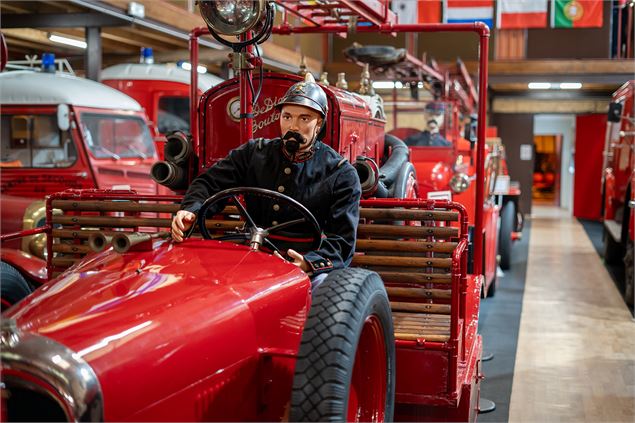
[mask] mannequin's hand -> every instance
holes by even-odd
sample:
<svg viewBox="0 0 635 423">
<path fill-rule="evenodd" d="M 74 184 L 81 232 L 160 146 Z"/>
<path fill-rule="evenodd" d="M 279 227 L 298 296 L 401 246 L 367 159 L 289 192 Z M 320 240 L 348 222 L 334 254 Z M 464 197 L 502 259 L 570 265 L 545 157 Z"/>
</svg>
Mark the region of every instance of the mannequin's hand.
<svg viewBox="0 0 635 423">
<path fill-rule="evenodd" d="M 287 250 L 287 254 L 291 260 L 290 262 L 300 268 L 306 272 L 312 271 L 309 265 L 301 254 L 292 249 Z M 287 260 L 281 256 L 278 252 L 274 252 L 274 255 L 284 260 Z"/>
<path fill-rule="evenodd" d="M 183 240 L 184 232 L 190 229 L 196 217 L 194 213 L 187 211 L 183 210 L 179 210 L 173 218 L 171 227 L 172 237 L 176 242 L 182 242 Z"/>
</svg>

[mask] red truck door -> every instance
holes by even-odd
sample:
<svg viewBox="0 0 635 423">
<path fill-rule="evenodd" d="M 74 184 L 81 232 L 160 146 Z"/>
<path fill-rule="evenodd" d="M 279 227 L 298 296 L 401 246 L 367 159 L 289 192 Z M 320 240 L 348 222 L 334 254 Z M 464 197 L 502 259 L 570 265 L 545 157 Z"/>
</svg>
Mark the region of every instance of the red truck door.
<svg viewBox="0 0 635 423">
<path fill-rule="evenodd" d="M 602 157 L 607 120 L 606 114 L 590 114 L 586 115 L 577 115 L 576 120 L 575 157 L 574 196 L 573 215 L 578 218 L 597 220 L 601 220 L 601 188 L 602 166 Z"/>
</svg>

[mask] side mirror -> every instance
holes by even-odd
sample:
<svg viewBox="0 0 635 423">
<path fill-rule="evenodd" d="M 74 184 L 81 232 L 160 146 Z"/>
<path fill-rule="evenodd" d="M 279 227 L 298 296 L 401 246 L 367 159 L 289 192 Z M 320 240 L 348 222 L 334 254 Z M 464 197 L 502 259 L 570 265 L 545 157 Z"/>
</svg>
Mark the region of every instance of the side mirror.
<svg viewBox="0 0 635 423">
<path fill-rule="evenodd" d="M 67 131 L 70 126 L 70 116 L 69 109 L 68 105 L 64 104 L 60 104 L 57 108 L 57 122 L 58 128 L 62 131 Z"/>
<path fill-rule="evenodd" d="M 622 103 L 612 102 L 609 104 L 608 117 L 608 121 L 610 122 L 614 122 L 619 123 L 621 120 L 623 105 Z"/>
</svg>

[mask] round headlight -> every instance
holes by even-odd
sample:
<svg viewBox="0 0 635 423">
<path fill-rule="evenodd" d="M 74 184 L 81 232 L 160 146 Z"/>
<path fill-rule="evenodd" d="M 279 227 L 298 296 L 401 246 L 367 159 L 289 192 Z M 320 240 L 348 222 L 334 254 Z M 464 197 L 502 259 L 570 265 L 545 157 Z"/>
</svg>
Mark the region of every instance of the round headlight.
<svg viewBox="0 0 635 423">
<path fill-rule="evenodd" d="M 470 180 L 468 175 L 464 173 L 456 173 L 451 179 L 449 183 L 450 187 L 454 193 L 461 193 L 467 190 L 470 184 Z"/>
<path fill-rule="evenodd" d="M 239 35 L 255 27 L 264 16 L 266 0 L 200 0 L 199 5 L 200 11 L 203 18 L 211 30 L 220 35 Z"/>
</svg>

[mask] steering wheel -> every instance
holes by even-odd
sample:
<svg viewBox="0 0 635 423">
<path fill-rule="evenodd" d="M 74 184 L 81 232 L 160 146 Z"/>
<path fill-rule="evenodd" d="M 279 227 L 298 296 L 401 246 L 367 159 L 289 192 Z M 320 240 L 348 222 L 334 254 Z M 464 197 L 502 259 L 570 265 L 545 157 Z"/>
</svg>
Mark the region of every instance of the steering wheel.
<svg viewBox="0 0 635 423">
<path fill-rule="evenodd" d="M 249 187 L 226 189 L 208 198 L 203 204 L 198 213 L 197 220 L 198 226 L 204 239 L 225 240 L 248 240 L 252 250 L 259 250 L 263 244 L 282 255 L 284 255 L 279 249 L 268 237 L 288 228 L 301 223 L 307 223 L 311 231 L 311 243 L 309 249 L 318 249 L 321 243 L 322 232 L 320 226 L 315 217 L 307 208 L 297 201 L 286 195 L 273 191 L 261 188 Z M 266 198 L 278 202 L 285 203 L 300 214 L 301 218 L 283 222 L 267 228 L 258 227 L 242 203 L 238 199 L 239 195 Z M 215 206 L 229 199 L 232 199 L 240 214 L 245 220 L 245 224 L 240 233 L 213 238 L 205 224 L 207 212 Z"/>
</svg>

